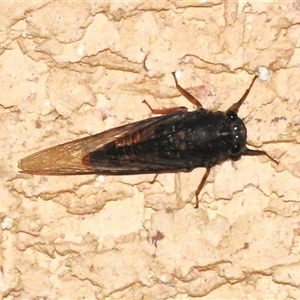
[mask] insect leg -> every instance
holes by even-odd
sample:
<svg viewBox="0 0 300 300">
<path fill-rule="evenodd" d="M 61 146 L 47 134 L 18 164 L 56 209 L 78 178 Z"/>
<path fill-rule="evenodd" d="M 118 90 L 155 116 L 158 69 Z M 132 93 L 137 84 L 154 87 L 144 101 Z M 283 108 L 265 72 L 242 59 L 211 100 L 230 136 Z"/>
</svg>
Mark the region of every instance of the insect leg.
<svg viewBox="0 0 300 300">
<path fill-rule="evenodd" d="M 239 101 L 233 104 L 227 111 L 227 112 L 230 111 L 235 111 L 233 112 L 238 113 L 238 111 L 240 107 L 243 103 L 247 97 L 255 81 L 258 77 L 259 76 L 255 75 L 249 87 L 245 92 L 244 94 Z"/>
<path fill-rule="evenodd" d="M 185 97 L 193 104 L 197 107 L 197 109 L 203 108 L 202 107 L 202 106 L 200 102 L 193 96 L 187 91 L 179 85 L 176 77 L 175 72 L 172 72 L 172 74 L 174 78 L 176 86 L 176 87 L 184 97 Z"/>
<path fill-rule="evenodd" d="M 254 156 L 263 155 L 267 156 L 270 160 L 274 162 L 278 165 L 280 163 L 277 161 L 266 152 L 264 151 L 252 149 L 245 148 L 242 152 L 242 155 Z"/>
<path fill-rule="evenodd" d="M 154 178 L 150 181 L 150 184 L 154 184 L 159 174 L 155 174 Z"/>
<path fill-rule="evenodd" d="M 149 103 L 145 100 L 143 100 L 143 103 L 147 105 L 147 106 L 153 114 L 166 114 L 175 112 L 180 111 L 187 111 L 187 108 L 182 106 L 178 107 L 171 108 L 155 109 L 151 107 Z"/>
<path fill-rule="evenodd" d="M 210 173 L 210 168 L 207 168 L 205 173 L 201 180 L 201 181 L 195 193 L 196 197 L 196 203 L 194 207 L 194 208 L 198 208 L 199 206 L 199 197 L 198 197 L 208 177 Z"/>
</svg>

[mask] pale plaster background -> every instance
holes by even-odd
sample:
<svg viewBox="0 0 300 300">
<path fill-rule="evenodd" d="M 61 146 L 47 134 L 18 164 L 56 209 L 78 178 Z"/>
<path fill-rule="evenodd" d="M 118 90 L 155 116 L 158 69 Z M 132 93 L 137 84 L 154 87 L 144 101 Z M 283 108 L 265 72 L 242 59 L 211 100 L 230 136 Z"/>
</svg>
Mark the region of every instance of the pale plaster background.
<svg viewBox="0 0 300 300">
<path fill-rule="evenodd" d="M 47 1 L 23 2 L 0 2 L 0 82 L 1 158 L 0 162 L 1 214 L 1 299 L 287 299 L 300 299 L 300 161 L 299 157 L 300 55 L 300 1 L 284 1 L 267 3 L 238 1 L 110 1 L 87 2 Z M 260 66 L 266 66 L 272 74 L 268 82 L 257 81 L 239 114 L 247 124 L 250 145 L 267 151 L 281 162 L 279 166 L 262 157 L 245 157 L 237 162 L 227 162 L 214 168 L 202 193 L 199 210 L 193 209 L 194 193 L 204 172 L 202 168 L 189 173 L 159 175 L 152 185 L 153 176 L 87 176 L 53 177 L 18 174 L 18 160 L 38 150 L 151 116 L 144 99 L 157 108 L 182 105 L 194 109 L 175 89 L 171 71 L 180 71 L 179 83 L 199 98 L 205 108 L 224 111 L 243 94 Z"/>
</svg>

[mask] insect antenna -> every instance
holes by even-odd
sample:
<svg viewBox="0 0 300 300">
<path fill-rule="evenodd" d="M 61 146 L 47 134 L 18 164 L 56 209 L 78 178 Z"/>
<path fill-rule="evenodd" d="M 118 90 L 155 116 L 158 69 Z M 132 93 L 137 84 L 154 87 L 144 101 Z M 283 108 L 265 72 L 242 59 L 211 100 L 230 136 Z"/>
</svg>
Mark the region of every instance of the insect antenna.
<svg viewBox="0 0 300 300">
<path fill-rule="evenodd" d="M 240 107 L 243 103 L 247 97 L 255 81 L 258 77 L 259 76 L 255 75 L 249 87 L 245 92 L 244 94 L 239 101 L 235 103 L 228 109 L 227 108 L 227 112 L 232 111 L 236 113 L 238 113 L 238 111 Z"/>
</svg>

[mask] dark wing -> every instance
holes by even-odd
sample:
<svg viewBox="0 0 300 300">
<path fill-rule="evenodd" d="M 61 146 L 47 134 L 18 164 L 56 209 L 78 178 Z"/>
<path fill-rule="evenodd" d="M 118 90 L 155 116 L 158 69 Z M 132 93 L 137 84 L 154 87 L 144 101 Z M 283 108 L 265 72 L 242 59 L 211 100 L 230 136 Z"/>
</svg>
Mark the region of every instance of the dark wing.
<svg viewBox="0 0 300 300">
<path fill-rule="evenodd" d="M 139 126 L 138 122 L 133 131 L 129 132 L 125 135 L 115 139 L 114 141 L 105 145 L 101 148 L 94 151 L 90 151 L 84 159 L 85 164 L 90 168 L 95 170 L 95 173 L 107 175 L 121 175 L 140 174 L 163 173 L 186 171 L 190 171 L 197 167 L 210 167 L 216 164 L 218 158 L 211 148 L 212 141 L 214 136 L 210 134 L 214 127 L 209 122 L 211 115 L 206 112 L 200 111 L 187 112 L 185 111 L 177 112 L 160 117 L 154 122 L 145 126 Z"/>
<path fill-rule="evenodd" d="M 124 175 L 147 174 L 170 173 L 181 172 L 185 172 L 190 171 L 197 167 L 205 167 L 205 158 L 203 157 L 199 159 L 197 158 L 185 159 L 173 157 L 163 158 L 156 154 L 145 154 L 141 160 L 141 156 L 137 156 L 131 159 L 123 160 L 108 164 L 103 162 L 103 160 L 94 160 L 93 165 L 89 166 L 95 171 L 91 173 L 106 175 Z"/>
<path fill-rule="evenodd" d="M 22 173 L 45 175 L 70 175 L 91 174 L 100 173 L 92 167 L 84 162 L 83 158 L 87 156 L 89 153 L 99 149 L 105 145 L 112 142 L 121 137 L 133 136 L 137 133 L 140 137 L 140 141 L 151 137 L 154 133 L 156 126 L 169 120 L 176 120 L 182 116 L 185 112 L 179 111 L 174 113 L 147 119 L 122 126 L 110 129 L 101 133 L 97 134 L 45 149 L 21 159 L 18 165 Z M 119 172 L 113 172 L 108 174 L 122 174 Z M 130 172 L 126 174 L 135 174 Z"/>
</svg>

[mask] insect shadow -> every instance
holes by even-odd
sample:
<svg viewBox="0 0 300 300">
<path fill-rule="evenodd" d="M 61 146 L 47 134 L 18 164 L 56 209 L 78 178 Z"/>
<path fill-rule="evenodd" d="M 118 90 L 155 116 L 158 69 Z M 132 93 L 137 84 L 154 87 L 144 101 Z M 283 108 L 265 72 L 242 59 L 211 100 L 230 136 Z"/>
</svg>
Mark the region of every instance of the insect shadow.
<svg viewBox="0 0 300 300">
<path fill-rule="evenodd" d="M 195 192 L 196 200 L 195 208 L 199 207 L 199 195 L 208 177 L 212 167 L 227 160 L 237 160 L 244 155 L 256 156 L 264 155 L 277 164 L 279 163 L 263 150 L 250 149 L 246 146 L 247 138 L 247 129 L 242 119 L 237 116 L 240 107 L 247 97 L 254 83 L 258 76 L 254 76 L 249 87 L 239 101 L 233 104 L 224 112 L 218 111 L 214 112 L 204 109 L 199 101 L 187 91 L 179 85 L 175 73 L 172 73 L 177 88 L 183 96 L 196 106 L 196 110 L 189 112 L 186 107 L 180 107 L 164 109 L 154 109 L 145 101 L 152 113 L 161 115 L 107 130 L 101 133 L 83 138 L 42 150 L 20 160 L 19 167 L 23 173 L 42 175 L 72 175 L 91 174 L 114 175 L 153 174 L 177 172 L 188 172 L 198 167 L 207 168 Z"/>
</svg>

